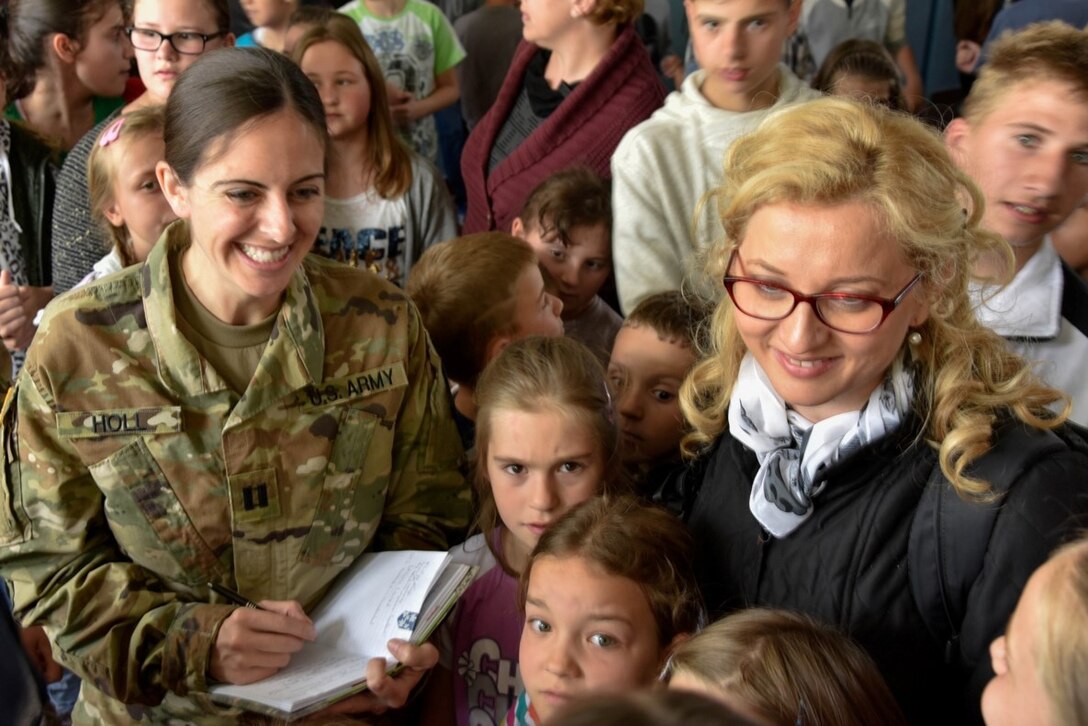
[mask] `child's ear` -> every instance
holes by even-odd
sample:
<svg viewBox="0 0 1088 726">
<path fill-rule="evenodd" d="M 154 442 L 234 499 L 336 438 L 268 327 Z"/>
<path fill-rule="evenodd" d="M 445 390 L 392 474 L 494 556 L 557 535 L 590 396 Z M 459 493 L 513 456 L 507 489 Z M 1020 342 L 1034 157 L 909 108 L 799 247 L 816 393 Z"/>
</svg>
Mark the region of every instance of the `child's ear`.
<svg viewBox="0 0 1088 726">
<path fill-rule="evenodd" d="M 662 651 L 661 660 L 659 667 L 662 676 L 666 675 L 664 671 L 676 649 L 679 645 L 693 637 L 694 633 L 678 633 L 673 638 L 665 647 Z"/>
<path fill-rule="evenodd" d="M 525 239 L 526 228 L 520 216 L 514 218 L 511 228 L 511 235 L 518 238 Z"/>
<path fill-rule="evenodd" d="M 177 217 L 187 219 L 191 213 L 191 207 L 189 199 L 189 190 L 176 175 L 167 162 L 159 161 L 156 166 L 156 177 L 164 195 Z"/>
<path fill-rule="evenodd" d="M 50 40 L 50 45 L 54 53 L 64 62 L 70 64 L 74 63 L 78 54 L 80 49 L 80 45 L 77 41 L 62 33 L 55 33 Z"/>
<path fill-rule="evenodd" d="M 944 132 L 944 137 L 946 146 L 955 163 L 962 169 L 967 161 L 967 143 L 971 134 L 971 128 L 967 120 L 961 117 L 953 120 L 948 124 Z"/>
<path fill-rule="evenodd" d="M 117 203 L 115 199 L 103 211 L 103 215 L 112 227 L 124 227 L 125 221 Z"/>
<path fill-rule="evenodd" d="M 509 345 L 516 339 L 511 335 L 495 335 L 488 343 L 486 347 L 485 366 L 493 360 Z"/>
</svg>

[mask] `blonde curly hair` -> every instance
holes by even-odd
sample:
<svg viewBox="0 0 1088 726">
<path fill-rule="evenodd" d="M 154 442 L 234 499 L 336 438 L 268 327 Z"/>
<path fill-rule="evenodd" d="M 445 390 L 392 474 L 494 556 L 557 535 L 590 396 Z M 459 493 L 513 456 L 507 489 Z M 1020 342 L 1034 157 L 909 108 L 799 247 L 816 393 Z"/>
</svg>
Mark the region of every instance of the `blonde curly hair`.
<svg viewBox="0 0 1088 726">
<path fill-rule="evenodd" d="M 703 201 L 715 204 L 725 235 L 703 255 L 704 272 L 719 290 L 730 256 L 743 240 L 749 219 L 766 204 L 830 205 L 861 200 L 872 208 L 888 237 L 899 245 L 904 260 L 923 275 L 920 292 L 928 302 L 929 317 L 919 329 L 922 341 L 909 347 L 903 340 L 904 357 L 916 372 L 916 411 L 925 422 L 924 436 L 939 453 L 940 468 L 962 498 L 989 499 L 990 484 L 966 476 L 965 467 L 989 449 L 994 423 L 1011 415 L 1035 428 L 1054 428 L 1067 418 L 1069 399 L 1041 382 L 1023 359 L 1009 351 L 1003 339 L 977 321 L 967 290 L 974 262 L 987 253 L 1001 259 L 1007 271 L 1014 269 L 1011 249 L 1002 238 L 980 227 L 984 201 L 975 184 L 953 164 L 938 134 L 906 115 L 842 99 L 826 98 L 790 108 L 769 117 L 755 132 L 736 141 L 726 155 L 724 182 Z M 746 348 L 735 325 L 732 302 L 724 295 L 712 318 L 709 348 L 680 391 L 681 408 L 695 430 L 685 438 L 684 449 L 690 456 L 705 448 L 726 429 L 729 401 Z M 1057 416 L 1046 406 L 1064 399 L 1065 411 Z"/>
</svg>

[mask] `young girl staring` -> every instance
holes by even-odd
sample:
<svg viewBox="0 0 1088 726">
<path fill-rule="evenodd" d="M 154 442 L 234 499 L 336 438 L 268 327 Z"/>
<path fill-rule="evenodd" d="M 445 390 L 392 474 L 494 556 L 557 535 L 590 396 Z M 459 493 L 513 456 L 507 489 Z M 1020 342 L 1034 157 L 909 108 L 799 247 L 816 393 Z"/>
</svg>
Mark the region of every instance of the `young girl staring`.
<svg viewBox="0 0 1088 726">
<path fill-rule="evenodd" d="M 891 55 L 879 42 L 862 39 L 850 39 L 839 44 L 830 52 L 814 77 L 812 87 L 829 95 L 847 97 L 886 106 L 893 109 L 903 111 L 907 110 L 899 69 Z"/>
<path fill-rule="evenodd" d="M 622 324 L 622 319 L 598 294 L 612 274 L 612 212 L 610 184 L 587 167 L 575 166 L 556 173 L 542 182 L 530 193 L 520 214 L 512 223 L 512 234 L 527 241 L 535 250 L 542 266 L 552 276 L 562 300 L 565 335 L 583 343 L 607 366 L 615 338 Z"/>
<path fill-rule="evenodd" d="M 433 243 L 457 236 L 455 215 L 445 187 L 433 167 L 399 141 L 393 129 L 385 86 L 380 67 L 357 24 L 349 18 L 337 13 L 323 26 L 311 28 L 298 40 L 293 57 L 317 88 L 325 109 L 331 144 L 327 171 L 325 216 L 314 251 L 321 255 L 366 268 L 403 287 L 412 263 Z"/>
<path fill-rule="evenodd" d="M 430 685 L 426 723 L 497 723 L 513 704 L 520 684 L 518 651 L 523 619 L 517 603 L 517 578 L 542 534 L 575 505 L 614 488 L 619 467 L 618 436 L 601 366 L 583 345 L 565 338 L 533 336 L 510 343 L 485 369 L 477 384 L 476 488 L 479 502 L 479 533 L 451 551 L 455 559 L 480 566 L 477 579 L 460 599 L 455 612 L 441 632 L 440 667 Z"/>
<path fill-rule="evenodd" d="M 755 608 L 738 611 L 712 624 L 693 637 L 678 645 L 670 658 L 665 675 L 671 689 L 694 691 L 714 697 L 756 723 L 789 726 L 800 723 L 864 726 L 871 723 L 895 726 L 907 722 L 874 662 L 863 649 L 840 632 L 805 615 L 784 610 Z"/>
<path fill-rule="evenodd" d="M 981 704 L 983 718 L 987 726 L 1083 724 L 1088 723 L 1088 626 L 1088 537 L 1084 537 L 1061 548 L 1030 576 L 1004 634 L 991 644 L 990 653 L 995 675 L 983 692 Z"/>
<path fill-rule="evenodd" d="M 147 106 L 115 119 L 100 135 L 88 159 L 88 187 L 90 195 L 92 217 L 107 229 L 113 243 L 112 250 L 97 263 L 81 285 L 145 260 L 164 230 L 176 217 L 163 194 L 156 177 L 156 164 L 164 158 L 163 126 L 164 119 L 162 106 Z"/>
<path fill-rule="evenodd" d="M 692 568 L 693 546 L 684 524 L 664 510 L 645 505 L 632 496 L 593 499 L 576 508 L 542 535 L 520 579 L 519 600 L 526 614 L 520 645 L 520 666 L 525 689 L 503 723 L 512 726 L 528 726 L 547 722 L 556 710 L 583 692 L 624 692 L 649 687 L 657 680 L 671 647 L 699 627 L 703 618 L 702 604 Z"/>
</svg>

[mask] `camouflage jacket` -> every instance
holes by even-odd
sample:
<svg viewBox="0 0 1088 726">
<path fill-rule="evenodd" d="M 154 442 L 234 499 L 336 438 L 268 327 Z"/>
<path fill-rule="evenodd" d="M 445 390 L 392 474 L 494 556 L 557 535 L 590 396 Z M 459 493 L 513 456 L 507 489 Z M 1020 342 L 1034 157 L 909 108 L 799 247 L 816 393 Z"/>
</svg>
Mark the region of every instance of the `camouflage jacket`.
<svg viewBox="0 0 1088 726">
<path fill-rule="evenodd" d="M 372 275 L 310 255 L 290 282 L 266 349 L 248 389 L 239 397 L 178 331 L 172 301 L 168 248 L 188 244 L 184 225 L 174 225 L 143 266 L 130 268 L 58 299 L 48 308 L 22 374 L 6 400 L 3 421 L 4 466 L 0 498 L 0 571 L 12 587 L 16 614 L 26 623 L 45 623 L 59 661 L 85 679 L 76 721 L 234 722 L 239 714 L 211 705 L 204 695 L 210 652 L 220 624 L 233 608 L 209 593 L 208 581 L 226 584 L 253 599 L 297 599 L 309 610 L 338 574 L 366 549 L 442 549 L 467 523 L 471 498 L 459 469 L 462 452 L 439 363 L 415 309 L 400 290 Z"/>
</svg>

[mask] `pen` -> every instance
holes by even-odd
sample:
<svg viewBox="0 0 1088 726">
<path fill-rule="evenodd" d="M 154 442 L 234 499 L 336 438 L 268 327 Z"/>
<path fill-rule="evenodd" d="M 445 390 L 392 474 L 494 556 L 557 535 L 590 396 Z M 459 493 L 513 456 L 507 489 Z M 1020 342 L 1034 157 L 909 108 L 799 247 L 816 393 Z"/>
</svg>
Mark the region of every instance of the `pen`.
<svg viewBox="0 0 1088 726">
<path fill-rule="evenodd" d="M 213 582 L 208 581 L 207 585 L 210 589 L 222 597 L 235 604 L 253 609 L 261 609 L 257 604 L 251 601 L 239 593 L 231 589 Z"/>
</svg>

